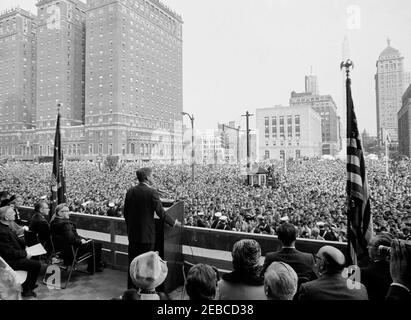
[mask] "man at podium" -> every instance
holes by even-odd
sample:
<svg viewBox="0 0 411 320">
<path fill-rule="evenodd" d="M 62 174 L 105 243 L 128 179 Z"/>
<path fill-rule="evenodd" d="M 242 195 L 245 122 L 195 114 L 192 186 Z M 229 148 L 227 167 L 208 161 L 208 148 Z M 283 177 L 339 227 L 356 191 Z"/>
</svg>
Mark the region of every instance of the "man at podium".
<svg viewBox="0 0 411 320">
<path fill-rule="evenodd" d="M 172 227 L 181 226 L 181 222 L 173 218 L 165 212 L 160 199 L 158 190 L 153 187 L 152 169 L 147 167 L 137 170 L 137 176 L 139 184 L 129 189 L 126 195 L 124 207 L 124 218 L 126 223 L 129 243 L 128 248 L 128 254 L 129 266 L 133 259 L 141 254 L 155 250 L 155 240 L 156 236 L 154 219 L 155 214 L 163 221 Z M 129 289 L 134 287 L 128 271 L 128 287 Z"/>
</svg>

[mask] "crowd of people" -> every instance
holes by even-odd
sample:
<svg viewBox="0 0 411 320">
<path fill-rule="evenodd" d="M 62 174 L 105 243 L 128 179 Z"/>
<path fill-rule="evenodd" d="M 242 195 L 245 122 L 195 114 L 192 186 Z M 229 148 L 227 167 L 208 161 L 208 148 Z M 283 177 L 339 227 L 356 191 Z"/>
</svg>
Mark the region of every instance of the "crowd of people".
<svg viewBox="0 0 411 320">
<path fill-rule="evenodd" d="M 409 301 L 411 282 L 411 247 L 407 248 L 405 242 L 393 238 L 388 232 L 380 232 L 372 238 L 368 251 L 372 260 L 366 267 L 358 268 L 351 279 L 344 254 L 337 248 L 327 245 L 321 247 L 315 255 L 298 251 L 295 247 L 297 234 L 295 226 L 284 221 L 277 229 L 279 239 L 282 243 L 282 248 L 278 251 L 265 254 L 264 265 L 260 262 L 262 254 L 260 245 L 256 240 L 244 239 L 237 241 L 232 247 L 232 271 L 220 275 L 218 269 L 213 266 L 201 263 L 191 266 L 186 276 L 185 289 L 189 300 L 206 302 L 212 300 L 292 300 L 305 301 L 340 300 L 366 300 L 381 301 L 386 300 Z M 131 262 L 130 271 L 131 278 L 136 288 L 126 290 L 119 299 L 126 300 L 169 300 L 168 296 L 157 289 L 167 276 L 167 264 L 154 252 L 148 252 L 138 256 Z M 381 244 L 390 248 L 390 254 L 377 249 Z"/>
<path fill-rule="evenodd" d="M 274 185 L 267 187 L 256 187 L 247 185 L 239 165 L 195 165 L 195 182 L 192 181 L 189 165 L 171 165 L 143 164 L 154 167 L 154 181 L 162 197 L 185 201 L 185 225 L 256 233 L 273 234 L 282 221 L 288 221 L 297 227 L 299 237 L 340 241 L 346 241 L 346 171 L 345 162 L 338 160 L 332 161 L 315 159 L 288 162 L 286 174 L 281 163 L 259 163 L 264 168 L 272 167 Z M 124 163 L 112 172 L 89 162 L 66 162 L 65 167 L 67 191 L 67 203 L 71 211 L 121 217 L 126 191 L 136 183 L 135 171 L 139 165 L 135 163 Z M 385 162 L 381 160 L 369 160 L 366 164 L 371 200 L 371 210 L 373 214 L 373 224 L 376 231 L 386 231 L 400 238 L 407 238 L 410 234 L 410 228 L 406 225 L 407 219 L 411 214 L 411 159 L 391 163 L 389 176 L 385 175 Z M 51 164 L 10 163 L 0 167 L 0 189 L 22 197 L 23 205 L 32 206 L 40 199 L 49 197 L 50 189 Z"/>
</svg>

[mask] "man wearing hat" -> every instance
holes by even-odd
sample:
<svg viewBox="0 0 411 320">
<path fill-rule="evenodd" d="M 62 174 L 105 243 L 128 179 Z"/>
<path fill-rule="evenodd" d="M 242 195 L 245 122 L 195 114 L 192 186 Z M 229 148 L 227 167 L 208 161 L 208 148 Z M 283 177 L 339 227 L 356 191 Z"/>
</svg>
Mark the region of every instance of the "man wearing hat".
<svg viewBox="0 0 411 320">
<path fill-rule="evenodd" d="M 367 290 L 363 284 L 357 282 L 358 288 L 350 288 L 347 284 L 351 281 L 343 277 L 342 275 L 345 263 L 345 258 L 342 252 L 336 248 L 331 246 L 323 246 L 317 253 L 320 277 L 315 280 L 301 284 L 298 294 L 298 299 L 302 301 L 319 300 L 368 300 Z"/>
<path fill-rule="evenodd" d="M 218 223 L 216 227 L 216 229 L 223 230 L 231 230 L 229 226 L 228 225 L 228 217 L 224 215 L 223 215 L 221 216 L 220 217 Z"/>
<path fill-rule="evenodd" d="M 136 256 L 146 252 L 153 251 L 155 247 L 155 240 L 156 236 L 155 227 L 155 212 L 161 220 L 171 226 L 181 226 L 181 224 L 176 218 L 175 220 L 169 215 L 165 211 L 160 200 L 158 191 L 153 185 L 152 168 L 142 168 L 136 171 L 139 184 L 129 189 L 126 194 L 124 206 L 124 216 L 127 228 L 128 238 L 129 243 L 128 248 L 128 255 L 130 264 Z M 130 289 L 134 286 L 129 275 L 128 278 L 128 288 Z"/>
<path fill-rule="evenodd" d="M 217 226 L 219 222 L 219 220 L 222 215 L 222 213 L 221 212 L 217 212 L 214 214 L 213 221 L 211 227 L 212 229 L 216 229 Z"/>
<path fill-rule="evenodd" d="M 141 300 L 160 300 L 160 295 L 156 292 L 156 288 L 162 284 L 166 278 L 168 273 L 168 268 L 166 262 L 161 259 L 157 252 L 149 251 L 134 258 L 130 265 L 129 272 L 131 279 L 137 290 Z"/>
</svg>

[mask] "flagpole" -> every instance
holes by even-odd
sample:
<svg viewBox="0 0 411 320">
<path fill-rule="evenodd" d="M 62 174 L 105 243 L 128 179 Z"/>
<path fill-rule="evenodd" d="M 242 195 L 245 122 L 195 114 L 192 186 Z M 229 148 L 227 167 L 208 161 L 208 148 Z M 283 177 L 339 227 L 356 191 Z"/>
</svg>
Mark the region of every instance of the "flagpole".
<svg viewBox="0 0 411 320">
<path fill-rule="evenodd" d="M 347 252 L 346 256 L 350 259 L 349 264 L 357 265 L 356 255 L 353 251 L 352 234 L 352 229 L 351 223 L 353 211 L 352 213 L 352 203 L 351 198 L 349 194 L 347 194 L 346 204 L 347 226 Z M 350 68 L 354 66 L 351 60 L 347 59 L 346 61 L 341 62 L 340 67 L 341 71 L 345 67 L 346 75 L 346 93 L 348 96 L 348 87 L 350 84 Z M 348 114 L 350 111 L 349 105 L 349 100 L 347 96 L 346 103 L 346 110 L 347 114 L 346 121 L 347 121 L 346 126 L 347 130 L 350 126 L 348 122 L 350 121 L 350 117 Z M 348 166 L 348 154 L 349 156 L 348 147 L 350 145 L 347 140 L 347 148 L 346 152 L 347 156 L 347 168 Z M 347 132 L 346 141 L 350 136 Z"/>
</svg>

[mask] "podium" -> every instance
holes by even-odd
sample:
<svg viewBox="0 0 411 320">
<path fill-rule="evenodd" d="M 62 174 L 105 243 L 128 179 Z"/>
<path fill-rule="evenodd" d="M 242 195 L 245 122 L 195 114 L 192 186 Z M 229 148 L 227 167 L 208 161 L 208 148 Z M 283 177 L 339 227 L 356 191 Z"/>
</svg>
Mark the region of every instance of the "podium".
<svg viewBox="0 0 411 320">
<path fill-rule="evenodd" d="M 182 236 L 183 232 L 182 228 L 176 227 L 174 228 L 169 226 L 159 219 L 155 219 L 156 240 L 155 245 L 155 251 L 158 251 L 161 258 L 165 261 L 167 261 L 168 273 L 167 277 L 163 285 L 157 288 L 158 291 L 162 291 L 166 293 L 170 293 L 180 286 L 184 282 L 182 272 L 183 261 L 182 248 Z M 173 219 L 177 219 L 182 223 L 184 220 L 184 202 L 175 202 L 172 200 L 161 199 L 164 209 Z"/>
</svg>

